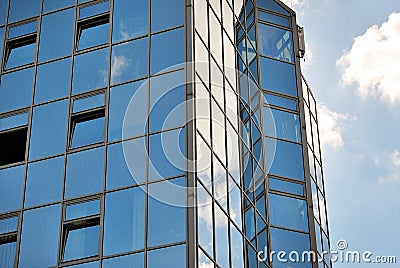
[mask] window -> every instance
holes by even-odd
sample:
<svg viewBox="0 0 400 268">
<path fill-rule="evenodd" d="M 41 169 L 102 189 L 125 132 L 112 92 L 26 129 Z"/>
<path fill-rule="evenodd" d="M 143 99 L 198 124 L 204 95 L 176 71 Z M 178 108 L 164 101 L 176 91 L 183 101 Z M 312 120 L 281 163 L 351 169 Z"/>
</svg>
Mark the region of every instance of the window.
<svg viewBox="0 0 400 268">
<path fill-rule="evenodd" d="M 14 267 L 17 240 L 18 230 L 17 232 L 18 226 L 18 216 L 14 216 L 12 217 L 0 219 L 0 256 L 2 256 L 0 259 L 0 267 L 6 268 L 10 268 Z"/>
<path fill-rule="evenodd" d="M 77 23 L 77 50 L 80 50 L 99 45 L 104 44 L 108 42 L 109 18 L 109 1 L 97 3 L 96 4 L 86 5 L 79 8 L 79 19 Z"/>
<path fill-rule="evenodd" d="M 28 114 L 26 113 L 21 114 L 0 119 L 0 145 L 2 149 L 0 152 L 0 166 L 6 165 L 14 163 L 21 162 L 25 160 L 26 145 L 27 133 L 27 126 Z"/>
<path fill-rule="evenodd" d="M 74 100 L 73 109 L 73 113 L 71 118 L 71 122 L 70 149 L 75 148 L 91 144 L 102 142 L 104 139 L 104 126 L 105 118 L 104 98 L 104 94 L 99 94 L 82 99 L 78 99 Z"/>
<path fill-rule="evenodd" d="M 65 208 L 63 227 L 63 234 L 61 251 L 62 261 L 64 262 L 98 255 L 99 253 L 100 218 L 100 198 L 77 203 L 67 204 Z"/>
<path fill-rule="evenodd" d="M 3 69 L 9 69 L 24 65 L 30 64 L 34 62 L 34 57 L 35 55 L 37 34 L 36 33 L 36 26 L 37 22 L 35 21 L 15 26 L 8 28 L 8 34 L 6 42 L 5 51 L 5 59 Z"/>
</svg>

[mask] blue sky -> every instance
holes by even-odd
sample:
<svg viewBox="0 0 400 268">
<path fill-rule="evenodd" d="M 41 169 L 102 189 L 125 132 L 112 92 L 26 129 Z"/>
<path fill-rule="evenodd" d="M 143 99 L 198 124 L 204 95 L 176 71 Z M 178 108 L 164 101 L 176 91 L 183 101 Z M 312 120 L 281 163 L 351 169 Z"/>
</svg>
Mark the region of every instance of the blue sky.
<svg viewBox="0 0 400 268">
<path fill-rule="evenodd" d="M 307 46 L 306 62 L 303 62 L 303 72 L 319 104 L 320 133 L 323 144 L 323 159 L 332 249 L 336 249 L 336 242 L 340 239 L 344 239 L 348 242 L 349 250 L 370 251 L 376 255 L 389 256 L 395 255 L 400 264 L 400 167 L 400 2 L 396 0 L 283 0 L 297 12 L 299 26 L 304 26 Z M 398 265 L 380 264 L 360 264 L 336 263 L 333 267 L 398 267 Z"/>
</svg>

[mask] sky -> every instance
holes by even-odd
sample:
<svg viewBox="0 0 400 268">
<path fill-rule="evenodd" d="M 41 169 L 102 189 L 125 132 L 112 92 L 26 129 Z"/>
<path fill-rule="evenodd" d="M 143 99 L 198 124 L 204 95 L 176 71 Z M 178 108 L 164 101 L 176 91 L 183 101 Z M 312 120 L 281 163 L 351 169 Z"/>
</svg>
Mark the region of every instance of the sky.
<svg viewBox="0 0 400 268">
<path fill-rule="evenodd" d="M 320 132 L 323 154 L 323 164 L 326 189 L 328 216 L 331 240 L 331 248 L 335 250 L 337 241 L 343 239 L 347 241 L 348 249 L 361 252 L 370 251 L 376 256 L 397 256 L 397 264 L 334 263 L 335 268 L 354 267 L 399 267 L 400 259 L 400 164 L 400 0 L 281 0 L 296 11 L 298 24 L 304 27 L 307 51 L 302 66 L 302 71 L 317 100 Z"/>
</svg>

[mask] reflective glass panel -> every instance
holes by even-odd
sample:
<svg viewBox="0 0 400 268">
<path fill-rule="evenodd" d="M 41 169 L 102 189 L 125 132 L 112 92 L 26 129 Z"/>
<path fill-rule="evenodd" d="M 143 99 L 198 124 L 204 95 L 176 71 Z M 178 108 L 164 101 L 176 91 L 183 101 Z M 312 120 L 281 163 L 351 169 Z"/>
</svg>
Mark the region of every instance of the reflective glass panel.
<svg viewBox="0 0 400 268">
<path fill-rule="evenodd" d="M 186 245 L 180 245 L 178 246 L 168 247 L 163 249 L 153 250 L 148 252 L 147 261 L 147 267 L 150 268 L 168 267 L 181 268 L 186 268 Z"/>
<path fill-rule="evenodd" d="M 4 31 L 4 27 L 0 27 L 0 52 L 2 56 L 3 54 L 3 45 Z M 1 66 L 3 66 L 2 63 L 2 58 L 0 61 Z M 1 6 L 1 1 L 3 0 L 0 0 L 0 4 Z M 1 11 L 1 7 L 0 9 Z M 1 17 L 1 13 L 0 15 Z"/>
<path fill-rule="evenodd" d="M 0 234 L 2 234 L 17 231 L 18 223 L 18 217 L 12 217 L 14 218 L 9 218 L 0 220 Z"/>
<path fill-rule="evenodd" d="M 8 8 L 7 10 L 8 4 L 8 0 L 0 0 L 0 25 L 1 25 L 5 24 L 7 14 Z M 1 41 L 0 43 L 2 43 Z"/>
<path fill-rule="evenodd" d="M 136 40 L 126 43 L 120 45 L 114 46 L 112 50 L 111 69 L 111 84 L 114 84 L 131 80 L 146 76 L 148 72 L 148 38 L 141 38 L 143 39 Z"/>
<path fill-rule="evenodd" d="M 127 268 L 136 268 L 136 267 L 140 268 L 144 267 L 144 254 L 142 253 L 137 253 L 139 254 L 134 254 L 122 256 L 114 258 L 108 259 L 103 260 L 102 268 L 118 268 L 122 267 Z"/>
<path fill-rule="evenodd" d="M 52 267 L 57 265 L 58 257 L 58 247 L 60 218 L 60 213 L 61 205 L 52 205 L 54 206 L 49 206 L 24 212 L 22 227 L 21 243 L 20 248 L 19 267 L 31 267 L 34 263 L 34 267 Z"/>
<path fill-rule="evenodd" d="M 267 94 L 269 93 L 264 93 L 264 100 L 266 104 L 277 106 L 293 110 L 297 110 L 297 104 L 296 100 L 286 98 L 277 96 L 278 95 Z"/>
<path fill-rule="evenodd" d="M 182 27 L 178 29 L 158 34 L 151 37 L 151 43 L 150 66 L 151 75 L 152 74 L 162 71 L 167 68 L 170 68 L 175 65 L 180 64 L 184 62 L 184 32 Z M 166 8 L 165 1 L 162 1 L 164 9 Z"/>
<path fill-rule="evenodd" d="M 148 1 L 142 1 L 120 0 L 114 0 L 113 32 L 112 35 L 113 42 L 116 42 L 132 38 L 143 35 L 148 33 Z"/>
<path fill-rule="evenodd" d="M 171 190 L 170 186 L 176 188 L 185 186 L 185 176 L 171 181 L 164 181 L 149 185 L 148 216 L 148 246 L 155 246 L 184 241 L 186 240 L 186 207 L 180 207 L 154 199 L 165 189 Z M 186 199 L 185 191 L 180 191 L 176 189 L 173 198 L 177 203 L 184 204 Z M 172 183 L 177 184 L 175 187 Z M 165 267 L 169 267 L 167 264 Z M 176 267 L 175 265 L 170 267 Z"/>
<path fill-rule="evenodd" d="M 65 261 L 87 257 L 97 255 L 98 253 L 99 242 L 100 226 L 96 225 L 97 226 L 92 226 L 84 228 L 78 229 L 72 229 L 68 231 L 66 238 L 65 248 L 63 258 L 64 262 Z"/>
<path fill-rule="evenodd" d="M 109 2 L 107 1 L 99 3 L 96 4 L 80 8 L 79 11 L 79 19 L 81 19 L 93 16 L 99 14 L 104 13 L 109 11 Z"/>
<path fill-rule="evenodd" d="M 90 96 L 82 99 L 78 99 L 74 100 L 73 105 L 73 113 L 77 113 L 83 111 L 93 109 L 99 107 L 104 106 L 105 100 L 105 95 L 103 94 L 97 94 L 99 95 Z"/>
<path fill-rule="evenodd" d="M 306 201 L 274 194 L 269 194 L 270 220 L 271 224 L 284 227 L 298 230 L 303 231 L 308 231 L 308 221 L 307 206 Z"/>
<path fill-rule="evenodd" d="M 220 266 L 221 267 L 229 267 L 229 251 L 228 228 L 228 221 L 226 216 L 217 204 L 214 206 L 215 210 L 215 244 L 216 258 L 217 262 Z"/>
<path fill-rule="evenodd" d="M 198 234 L 199 244 L 209 255 L 213 256 L 213 212 L 212 201 L 211 196 L 207 193 L 202 185 L 198 183 L 197 190 L 197 198 L 199 206 L 198 211 L 198 220 L 197 218 Z"/>
<path fill-rule="evenodd" d="M 68 111 L 68 101 L 64 100 L 45 105 L 35 107 L 33 110 L 32 125 L 31 135 L 30 139 L 29 158 L 31 160 L 61 153 L 65 151 L 66 134 Z"/>
<path fill-rule="evenodd" d="M 261 57 L 260 59 L 261 84 L 263 88 L 271 91 L 275 91 L 284 94 L 296 97 L 297 96 L 296 79 L 295 66 L 291 64 L 278 61 Z"/>
<path fill-rule="evenodd" d="M 94 200 L 82 203 L 75 204 L 67 206 L 66 211 L 66 218 L 64 219 L 68 220 L 80 218 L 93 215 L 96 215 L 100 213 L 100 200 L 96 199 L 98 200 Z"/>
<path fill-rule="evenodd" d="M 24 176 L 24 170 L 25 170 L 24 166 L 18 166 L 11 168 L 0 170 L 0 194 L 2 202 L 0 202 L 0 213 L 20 209 L 22 204 L 22 191 Z"/>
<path fill-rule="evenodd" d="M 272 113 L 273 120 L 270 120 L 269 116 L 264 116 L 264 122 L 265 134 L 272 137 L 275 137 L 296 142 L 301 142 L 300 125 L 299 115 L 297 114 L 287 112 L 280 110 L 269 108 L 265 108 L 263 109 L 268 110 L 263 113 L 265 114 Z"/>
<path fill-rule="evenodd" d="M 231 247 L 231 251 L 232 257 L 231 255 L 232 268 L 240 268 L 244 267 L 243 241 L 243 237 L 241 233 L 232 225 L 231 226 L 230 231 Z"/>
<path fill-rule="evenodd" d="M 263 11 L 259 11 L 259 19 L 262 20 L 283 26 L 290 28 L 290 22 L 289 18 L 283 17 L 269 13 Z"/>
<path fill-rule="evenodd" d="M 64 173 L 64 157 L 59 157 L 43 161 L 31 163 L 28 167 L 25 198 L 25 207 L 34 206 L 57 201 L 61 199 L 62 197 L 63 177 Z"/>
<path fill-rule="evenodd" d="M 0 119 L 0 131 L 1 131 L 13 128 L 20 126 L 27 125 L 28 121 L 28 113 L 23 113 L 21 114 L 20 114 L 3 118 Z"/>
<path fill-rule="evenodd" d="M 48 60 L 64 56 L 71 54 L 72 50 L 73 41 L 74 25 L 74 9 L 70 9 L 48 15 L 43 17 L 42 21 L 40 38 L 39 55 L 39 62 Z"/>
<path fill-rule="evenodd" d="M 86 263 L 70 266 L 67 266 L 67 268 L 98 268 L 100 267 L 100 263 L 97 261 L 94 262 Z"/>
<path fill-rule="evenodd" d="M 2 75 L 1 79 L 0 88 L 0 112 L 4 112 L 28 106 L 31 104 L 32 93 L 33 79 L 33 68 L 30 68 L 19 71 L 3 75 Z"/>
<path fill-rule="evenodd" d="M 73 154 L 69 155 L 67 160 L 66 181 L 65 197 L 67 198 L 89 194 L 99 192 L 102 190 L 103 183 L 104 169 L 104 147 L 94 149 Z"/>
<path fill-rule="evenodd" d="M 35 99 L 35 103 L 43 102 L 68 96 L 70 87 L 70 78 L 71 58 L 65 59 L 38 66 L 36 78 Z"/>
<path fill-rule="evenodd" d="M 293 43 L 292 32 L 290 31 L 260 23 L 259 22 L 258 27 L 259 34 L 258 37 L 259 44 L 258 45 L 261 54 L 284 61 L 293 62 L 294 60 Z"/>
<path fill-rule="evenodd" d="M 44 0 L 43 7 L 43 12 L 48 12 L 59 9 L 64 7 L 71 6 L 74 4 L 75 4 L 75 0 L 66 0 L 62 1 L 56 0 Z"/>
<path fill-rule="evenodd" d="M 31 22 L 9 28 L 8 34 L 8 38 L 12 38 L 36 32 L 37 22 L 38 21 L 33 21 L 35 22 Z"/>
<path fill-rule="evenodd" d="M 104 138 L 104 124 L 105 120 L 104 115 L 99 115 L 93 118 L 82 119 L 82 121 L 77 119 L 74 123 L 73 133 L 72 139 L 71 148 L 75 148 L 95 143 L 102 142 Z"/>
<path fill-rule="evenodd" d="M 105 215 L 104 226 L 104 244 L 103 249 L 104 255 L 109 255 L 138 250 L 144 248 L 145 224 L 145 193 L 141 187 L 134 188 L 115 192 L 106 195 Z"/>
<path fill-rule="evenodd" d="M 9 23 L 35 16 L 39 14 L 41 6 L 41 0 L 10 0 L 10 8 L 8 20 Z"/>
<path fill-rule="evenodd" d="M 183 25 L 184 21 L 184 1 L 180 0 L 152 0 L 152 4 L 151 6 L 152 10 L 151 23 L 151 31 L 154 32 L 173 27 Z"/>
<path fill-rule="evenodd" d="M 275 154 L 267 153 L 267 166 L 269 169 L 268 173 L 299 180 L 304 180 L 304 171 L 303 164 L 302 147 L 301 145 L 269 138 L 266 138 L 266 152 L 275 152 Z"/>
<path fill-rule="evenodd" d="M 289 15 L 291 14 L 287 11 L 280 5 L 274 1 L 272 0 L 257 0 L 257 6 L 264 8 L 268 10 L 275 11 L 275 12 L 287 15 Z"/>
<path fill-rule="evenodd" d="M 81 50 L 95 46 L 107 43 L 108 42 L 109 22 L 108 15 L 107 17 L 100 21 L 96 24 L 86 24 L 82 23 L 82 25 L 78 25 L 79 29 L 78 50 Z"/>
<path fill-rule="evenodd" d="M 108 48 L 102 49 L 76 56 L 74 64 L 72 90 L 73 94 L 84 92 L 98 88 L 105 87 L 108 83 Z"/>
<path fill-rule="evenodd" d="M 285 192 L 301 196 L 304 196 L 304 190 L 302 185 L 300 184 L 290 182 L 277 179 L 274 178 L 270 178 L 269 183 L 270 181 L 269 188 L 269 189 L 278 191 Z"/>
<path fill-rule="evenodd" d="M 0 244 L 0 267 L 5 268 L 11 268 L 15 267 L 14 262 L 15 262 L 16 246 L 17 242 L 8 242 L 10 243 L 6 243 Z"/>
</svg>

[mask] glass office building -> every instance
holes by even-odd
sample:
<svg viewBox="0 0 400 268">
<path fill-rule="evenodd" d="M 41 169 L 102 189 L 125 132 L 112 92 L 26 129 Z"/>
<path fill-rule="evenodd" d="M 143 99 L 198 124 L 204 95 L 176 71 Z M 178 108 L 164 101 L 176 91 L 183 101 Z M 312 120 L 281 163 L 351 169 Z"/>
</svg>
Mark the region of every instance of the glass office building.
<svg viewBox="0 0 400 268">
<path fill-rule="evenodd" d="M 198 268 L 331 267 L 329 256 L 323 252 L 330 249 L 315 99 L 301 74 L 299 32 L 294 12 L 277 0 L 38 0 L 0 0 L 0 146 L 0 267 L 42 268 L 47 267 L 149 267 Z M 285 262 L 272 253 L 297 251 Z M 312 250 L 318 261 L 303 260 L 301 254 Z"/>
</svg>

